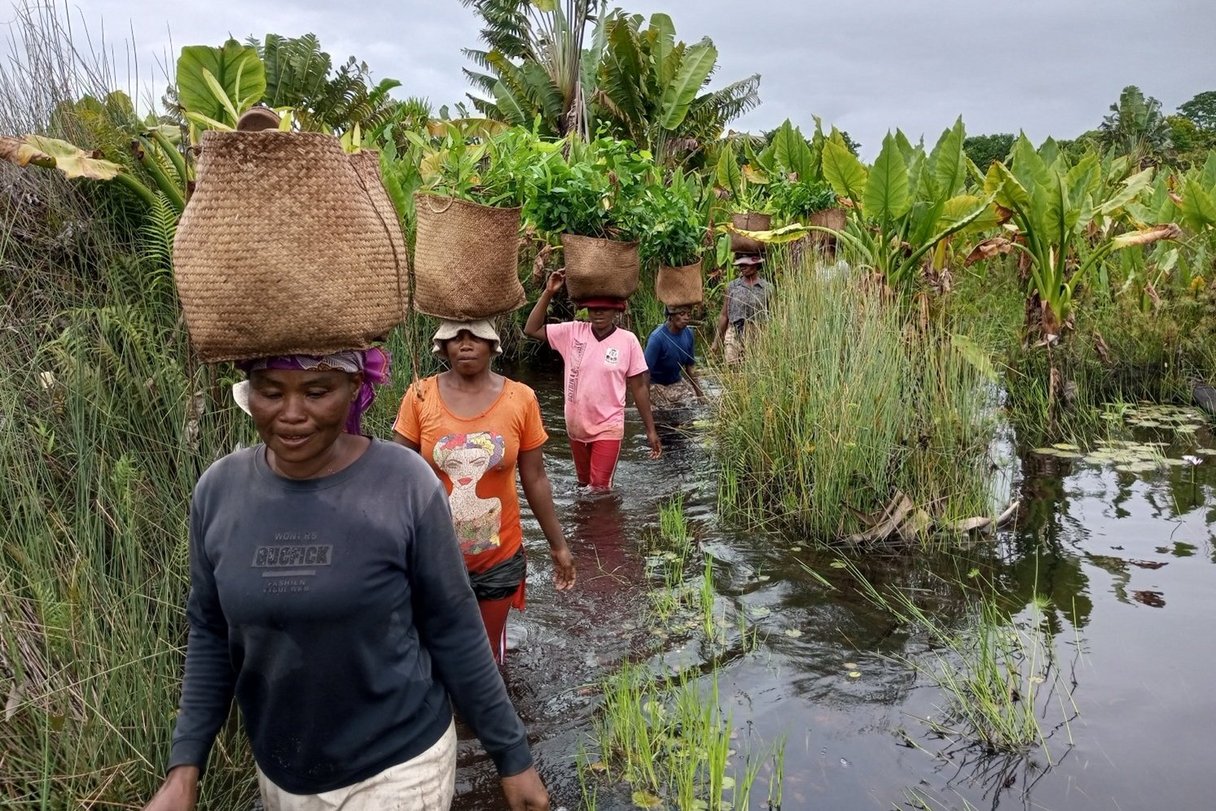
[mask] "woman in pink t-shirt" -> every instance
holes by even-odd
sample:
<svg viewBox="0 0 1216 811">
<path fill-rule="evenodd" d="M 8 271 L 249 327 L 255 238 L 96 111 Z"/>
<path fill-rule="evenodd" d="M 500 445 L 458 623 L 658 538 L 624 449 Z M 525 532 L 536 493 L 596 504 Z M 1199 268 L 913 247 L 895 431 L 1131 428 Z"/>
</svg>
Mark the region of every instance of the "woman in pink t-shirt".
<svg viewBox="0 0 1216 811">
<path fill-rule="evenodd" d="M 552 296 L 564 285 L 565 271 L 559 270 L 551 274 L 524 327 L 525 335 L 546 342 L 563 357 L 566 426 L 579 484 L 597 489 L 610 489 L 624 434 L 626 388 L 631 393 L 646 430 L 652 458 L 660 457 L 661 447 L 652 416 L 647 383 L 647 367 L 641 345 L 633 333 L 616 326 L 616 315 L 626 307 L 622 299 L 598 298 L 580 302 L 588 311 L 589 321 L 546 324 L 545 319 Z"/>
</svg>

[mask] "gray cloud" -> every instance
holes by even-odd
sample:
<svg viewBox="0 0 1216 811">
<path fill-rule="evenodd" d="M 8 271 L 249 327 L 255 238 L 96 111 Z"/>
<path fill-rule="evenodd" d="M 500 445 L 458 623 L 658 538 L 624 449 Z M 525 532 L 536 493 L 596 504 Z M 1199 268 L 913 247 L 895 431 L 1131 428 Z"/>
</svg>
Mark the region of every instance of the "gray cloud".
<svg viewBox="0 0 1216 811">
<path fill-rule="evenodd" d="M 720 53 L 719 84 L 760 72 L 763 104 L 735 125 L 744 129 L 770 129 L 786 117 L 808 127 L 813 113 L 851 133 L 872 157 L 887 129 L 901 128 L 914 140 L 922 135 L 930 142 L 961 113 L 972 134 L 1025 130 L 1031 138 L 1072 137 L 1097 125 L 1124 85 L 1135 84 L 1162 101 L 1168 113 L 1200 91 L 1216 89 L 1216 52 L 1209 39 L 1216 28 L 1216 4 L 1206 0 L 1157 0 L 1152 3 L 1114 3 L 1091 0 L 1023 0 L 1014 4 L 967 0 L 853 0 L 849 2 L 754 0 L 668 0 L 628 2 L 628 10 L 645 14 L 663 10 L 673 17 L 679 37 L 689 41 L 711 36 Z M 78 11 L 95 33 L 102 19 L 112 45 L 134 31 L 145 84 L 157 58 L 181 44 L 221 42 L 226 36 L 316 33 L 336 60 L 354 54 L 369 64 L 377 77 L 391 76 L 404 82 L 397 94 L 425 96 L 436 105 L 461 100 L 468 89 L 460 69 L 467 64 L 459 49 L 477 45 L 477 20 L 456 0 L 338 3 L 327 0 L 212 0 L 205 4 L 149 2 L 142 0 L 88 0 Z"/>
</svg>

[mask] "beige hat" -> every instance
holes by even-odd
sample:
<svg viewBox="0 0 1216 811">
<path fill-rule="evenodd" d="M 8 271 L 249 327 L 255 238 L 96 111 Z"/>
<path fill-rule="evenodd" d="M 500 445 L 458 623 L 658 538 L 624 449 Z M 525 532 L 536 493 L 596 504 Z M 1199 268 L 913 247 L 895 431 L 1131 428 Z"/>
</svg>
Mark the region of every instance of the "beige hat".
<svg viewBox="0 0 1216 811">
<path fill-rule="evenodd" d="M 432 354 L 439 356 L 444 354 L 444 342 L 456 338 L 461 331 L 467 331 L 476 337 L 492 343 L 492 354 L 496 356 L 502 353 L 500 338 L 490 320 L 482 319 L 474 321 L 459 321 L 441 320 L 440 325 L 433 337 Z"/>
</svg>

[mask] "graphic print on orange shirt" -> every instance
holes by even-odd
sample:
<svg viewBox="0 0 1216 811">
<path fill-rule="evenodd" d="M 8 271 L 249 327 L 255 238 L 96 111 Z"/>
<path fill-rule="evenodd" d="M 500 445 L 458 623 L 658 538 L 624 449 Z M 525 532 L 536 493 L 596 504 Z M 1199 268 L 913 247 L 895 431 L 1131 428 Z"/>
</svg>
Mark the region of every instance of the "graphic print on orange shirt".
<svg viewBox="0 0 1216 811">
<path fill-rule="evenodd" d="M 499 528 L 502 515 L 502 504 L 500 498 L 482 498 L 476 494 L 477 485 L 486 471 L 498 464 L 504 456 L 505 440 L 501 435 L 488 432 L 446 434 L 434 446 L 433 457 L 436 468 L 444 472 L 452 483 L 449 505 L 460 546 L 464 555 L 475 555 L 500 546 Z"/>
</svg>

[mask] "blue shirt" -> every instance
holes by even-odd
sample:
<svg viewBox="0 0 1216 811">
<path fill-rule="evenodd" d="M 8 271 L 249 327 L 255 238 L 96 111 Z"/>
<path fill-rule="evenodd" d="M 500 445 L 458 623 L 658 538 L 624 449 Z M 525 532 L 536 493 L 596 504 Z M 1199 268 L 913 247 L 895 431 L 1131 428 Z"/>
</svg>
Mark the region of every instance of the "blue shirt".
<svg viewBox="0 0 1216 811">
<path fill-rule="evenodd" d="M 668 329 L 668 325 L 664 323 L 655 328 L 648 337 L 645 350 L 645 359 L 650 371 L 650 382 L 664 385 L 669 385 L 680 381 L 681 367 L 695 365 L 693 331 L 687 327 L 674 334 Z"/>
</svg>

